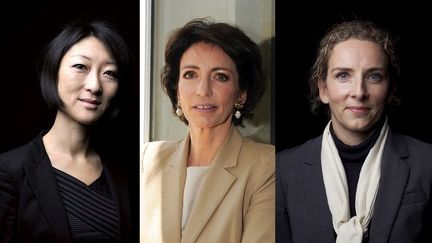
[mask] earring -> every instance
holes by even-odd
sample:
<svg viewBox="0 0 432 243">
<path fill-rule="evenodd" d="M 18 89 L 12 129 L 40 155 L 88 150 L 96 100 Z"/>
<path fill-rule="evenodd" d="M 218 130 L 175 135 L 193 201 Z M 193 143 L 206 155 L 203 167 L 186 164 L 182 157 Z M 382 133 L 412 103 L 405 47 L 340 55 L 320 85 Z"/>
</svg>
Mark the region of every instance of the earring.
<svg viewBox="0 0 432 243">
<path fill-rule="evenodd" d="M 243 104 L 236 103 L 234 106 L 236 110 L 236 113 L 235 111 L 234 116 L 238 119 L 240 119 L 241 115 L 240 109 L 244 108 L 243 107 Z"/>
<path fill-rule="evenodd" d="M 176 113 L 178 117 L 179 117 L 183 116 L 183 112 L 181 108 L 180 103 L 177 103 Z"/>
</svg>

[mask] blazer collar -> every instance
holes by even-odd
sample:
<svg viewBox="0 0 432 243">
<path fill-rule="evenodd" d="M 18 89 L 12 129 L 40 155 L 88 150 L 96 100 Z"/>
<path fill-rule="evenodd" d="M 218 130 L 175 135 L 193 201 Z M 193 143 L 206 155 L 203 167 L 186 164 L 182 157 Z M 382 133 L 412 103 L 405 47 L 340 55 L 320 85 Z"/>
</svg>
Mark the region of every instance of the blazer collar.
<svg viewBox="0 0 432 243">
<path fill-rule="evenodd" d="M 120 242 L 126 242 L 130 238 L 134 238 L 134 236 L 130 236 L 130 213 L 129 195 L 128 190 L 124 190 L 127 186 L 126 180 L 123 176 L 123 172 L 121 168 L 117 168 L 113 165 L 109 165 L 103 164 L 104 168 L 103 172 L 107 180 L 113 196 L 113 199 L 117 206 L 117 213 L 120 230 Z M 102 158 L 102 162 L 107 160 Z M 121 170 L 121 172 L 117 171 Z"/>
<path fill-rule="evenodd" d="M 162 195 L 161 200 L 161 216 L 162 234 L 164 237 L 164 242 L 181 242 L 181 222 L 182 218 L 183 196 L 184 187 L 186 176 L 187 161 L 190 142 L 190 135 L 188 134 L 185 139 L 181 141 L 178 147 L 169 159 L 167 167 L 161 172 L 162 174 L 161 178 L 166 178 L 161 184 L 161 191 Z"/>
<path fill-rule="evenodd" d="M 233 167 L 237 165 L 239 155 L 243 140 L 242 137 L 235 127 L 232 126 L 224 142 L 213 160 L 205 179 L 193 205 L 187 225 L 184 231 L 182 242 L 196 242 L 196 240 L 210 219 L 237 178 L 229 172 L 229 168 Z"/>
<path fill-rule="evenodd" d="M 29 159 L 23 162 L 24 169 L 29 181 L 29 183 L 40 206 L 41 210 L 55 235 L 60 242 L 71 242 L 71 235 L 67 219 L 66 213 L 63 206 L 61 197 L 57 187 L 56 181 L 52 166 L 43 144 L 42 139 L 43 133 L 42 133 L 32 141 L 31 141 L 29 145 L 31 149 Z"/>
<path fill-rule="evenodd" d="M 409 156 L 409 151 L 402 137 L 397 133 L 390 129 L 383 155 L 382 161 L 380 185 L 377 194 L 372 221 L 369 228 L 369 241 L 372 242 L 382 243 L 387 242 L 395 218 L 408 180 L 409 170 L 409 165 L 403 160 Z M 332 226 L 331 215 L 327 202 L 323 180 L 320 155 L 322 135 L 314 140 L 308 149 L 319 152 L 313 153 L 305 153 L 303 172 L 303 179 L 305 195 L 308 209 L 311 213 L 308 217 L 311 221 L 311 232 L 318 232 L 310 237 L 321 236 L 320 242 L 334 242 L 335 238 L 334 231 Z"/>
<path fill-rule="evenodd" d="M 308 225 L 309 229 L 305 229 L 306 232 L 316 232 L 313 234 L 309 234 L 310 242 L 335 242 L 335 236 L 332 223 L 332 216 L 328 204 L 323 179 L 321 163 L 321 150 L 322 136 L 319 137 L 311 141 L 310 145 L 304 153 L 302 172 L 303 183 L 305 195 L 307 211 L 308 212 L 307 219 L 309 221 Z"/>
<path fill-rule="evenodd" d="M 225 168 L 233 167 L 237 165 L 237 160 L 239 153 L 243 140 L 242 136 L 234 126 L 232 126 L 224 141 L 221 146 L 221 147 L 212 162 L 212 165 L 216 164 Z M 185 139 L 180 142 L 179 147 L 175 152 L 171 158 L 169 164 L 171 167 L 175 167 L 188 166 L 186 164 L 188 156 L 190 144 L 190 134 L 188 133 Z"/>
<path fill-rule="evenodd" d="M 373 216 L 370 227 L 370 242 L 384 243 L 388 240 L 391 230 L 394 221 L 401 202 L 408 179 L 410 168 L 408 164 L 403 160 L 409 157 L 409 151 L 401 135 L 391 130 L 390 129 L 383 155 L 380 184 L 377 194 Z"/>
<path fill-rule="evenodd" d="M 171 237 L 167 242 L 184 242 L 195 242 L 228 191 L 236 179 L 236 177 L 229 173 L 228 169 L 237 165 L 237 161 L 243 140 L 242 137 L 235 127 L 231 127 L 230 131 L 225 139 L 218 152 L 213 160 L 194 203 L 187 225 L 184 230 L 183 239 L 181 235 L 181 224 L 184 186 L 186 175 L 187 160 L 190 142 L 189 134 L 181 143 L 179 147 L 172 157 L 169 168 L 166 172 L 166 177 L 174 184 L 162 183 L 166 185 L 163 192 L 165 200 L 162 203 L 162 208 L 165 212 L 165 218 L 163 219 L 166 225 L 164 235 Z"/>
</svg>

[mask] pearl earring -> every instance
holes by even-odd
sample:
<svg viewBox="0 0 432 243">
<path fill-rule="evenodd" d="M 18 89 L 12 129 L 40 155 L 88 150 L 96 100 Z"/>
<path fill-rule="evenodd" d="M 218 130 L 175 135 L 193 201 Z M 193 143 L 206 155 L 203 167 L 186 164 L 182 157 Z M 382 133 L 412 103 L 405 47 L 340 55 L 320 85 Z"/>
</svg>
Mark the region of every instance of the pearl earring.
<svg viewBox="0 0 432 243">
<path fill-rule="evenodd" d="M 183 112 L 181 108 L 180 103 L 177 103 L 177 107 L 176 112 L 177 116 L 179 117 L 183 116 Z"/>
<path fill-rule="evenodd" d="M 240 111 L 240 109 L 241 109 L 243 108 L 243 104 L 236 103 L 234 106 L 236 110 L 236 113 L 235 111 L 234 116 L 237 118 L 235 119 L 240 119 L 241 115 L 242 115 Z"/>
</svg>

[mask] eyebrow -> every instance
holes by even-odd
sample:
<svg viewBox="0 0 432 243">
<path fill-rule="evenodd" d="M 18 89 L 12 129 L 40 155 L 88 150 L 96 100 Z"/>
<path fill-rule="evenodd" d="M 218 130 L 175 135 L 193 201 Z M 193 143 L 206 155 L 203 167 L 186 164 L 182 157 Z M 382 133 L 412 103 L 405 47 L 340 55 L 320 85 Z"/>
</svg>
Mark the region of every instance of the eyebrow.
<svg viewBox="0 0 432 243">
<path fill-rule="evenodd" d="M 90 60 L 92 59 L 84 55 L 82 55 L 76 54 L 78 55 L 73 55 L 70 57 L 79 57 Z"/>
<path fill-rule="evenodd" d="M 223 67 L 214 67 L 216 68 L 212 68 L 211 71 L 219 71 L 217 70 L 227 71 L 232 73 L 233 71 L 231 69 Z M 187 66 L 183 66 L 181 69 L 181 70 L 186 69 L 199 69 L 199 67 L 195 65 L 185 65 Z"/>
<path fill-rule="evenodd" d="M 353 70 L 353 68 L 343 67 L 335 67 L 330 70 L 330 72 L 333 72 L 338 70 L 343 71 L 348 71 Z M 386 68 L 382 67 L 372 67 L 367 69 L 368 72 L 373 71 L 386 71 Z"/>
<path fill-rule="evenodd" d="M 80 57 L 91 61 L 92 59 L 90 57 L 83 55 L 79 55 L 79 54 L 77 55 L 73 55 L 70 57 Z M 116 65 L 118 64 L 114 61 L 107 61 L 109 62 L 105 62 L 104 64 L 109 64 Z"/>
</svg>

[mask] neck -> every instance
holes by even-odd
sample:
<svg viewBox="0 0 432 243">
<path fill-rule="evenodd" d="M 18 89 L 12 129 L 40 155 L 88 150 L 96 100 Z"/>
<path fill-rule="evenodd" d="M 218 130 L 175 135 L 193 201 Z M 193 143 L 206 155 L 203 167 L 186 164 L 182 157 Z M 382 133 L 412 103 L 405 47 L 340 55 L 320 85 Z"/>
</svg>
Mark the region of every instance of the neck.
<svg viewBox="0 0 432 243">
<path fill-rule="evenodd" d="M 336 137 L 345 144 L 350 146 L 354 146 L 359 144 L 368 139 L 373 132 L 373 130 L 371 131 L 366 132 L 368 133 L 357 133 L 353 132 L 348 134 L 343 133 L 341 134 L 337 134 L 337 132 L 335 130 Z"/>
<path fill-rule="evenodd" d="M 231 123 L 225 123 L 221 125 L 213 128 L 206 129 L 190 127 L 190 138 L 191 138 L 189 154 L 188 159 L 188 166 L 199 166 L 210 165 L 212 161 L 229 132 L 231 128 Z"/>
<path fill-rule="evenodd" d="M 89 144 L 90 140 L 88 134 L 88 127 L 71 120 L 71 119 L 62 112 L 58 111 L 53 125 L 47 134 L 43 137 L 43 141 L 47 150 L 55 151 L 56 153 L 60 153 L 72 157 L 86 157 L 91 152 Z"/>
</svg>

